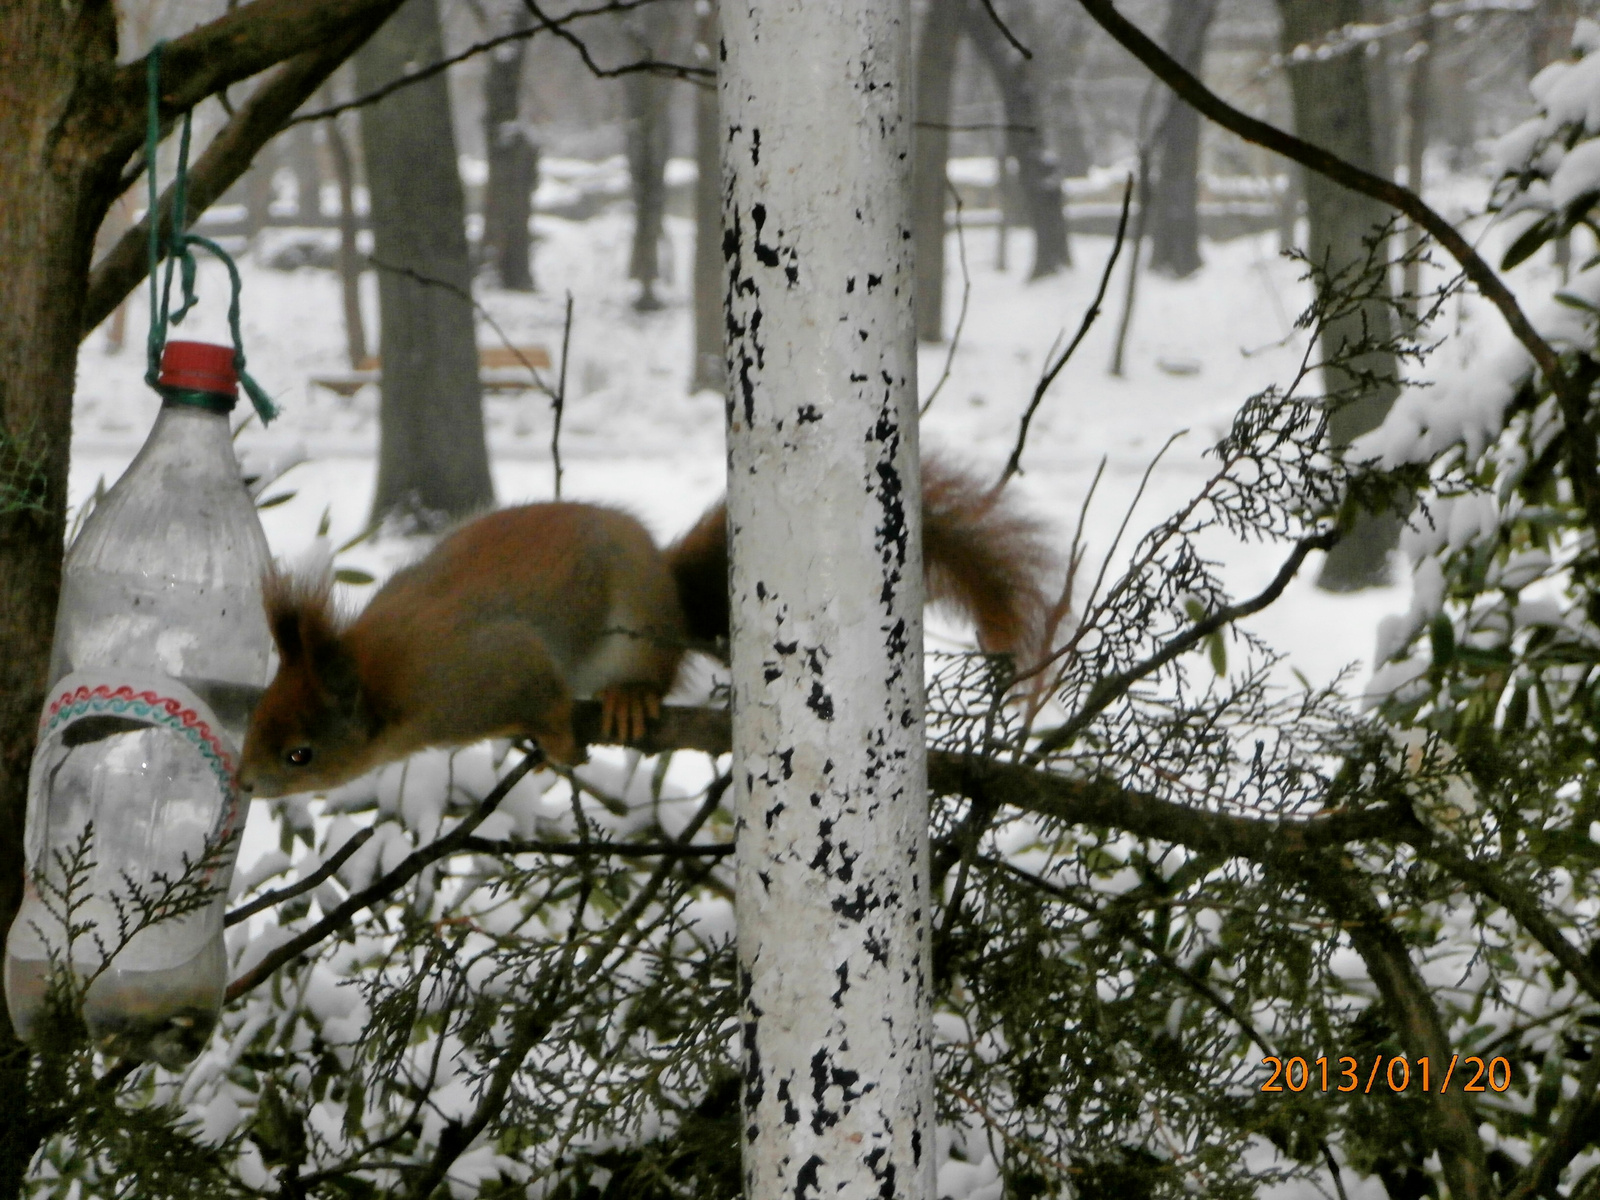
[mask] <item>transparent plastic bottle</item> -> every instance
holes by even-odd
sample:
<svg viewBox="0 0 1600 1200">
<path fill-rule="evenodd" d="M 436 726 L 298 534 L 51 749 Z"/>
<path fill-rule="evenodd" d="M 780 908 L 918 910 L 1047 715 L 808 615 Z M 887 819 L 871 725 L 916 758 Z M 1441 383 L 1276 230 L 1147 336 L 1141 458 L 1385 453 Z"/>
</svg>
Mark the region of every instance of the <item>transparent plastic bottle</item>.
<svg viewBox="0 0 1600 1200">
<path fill-rule="evenodd" d="M 92 1041 L 107 1054 L 180 1066 L 199 1053 L 217 1019 L 227 978 L 221 919 L 245 812 L 235 781 L 237 756 L 251 709 L 270 676 L 271 644 L 261 604 L 260 581 L 271 557 L 234 455 L 228 417 L 237 392 L 230 347 L 173 341 L 166 345 L 159 382 L 165 402 L 148 439 L 124 475 L 102 499 L 66 555 L 46 703 L 28 788 L 25 900 L 8 934 L 3 982 L 13 1024 L 24 1041 L 44 1037 L 52 972 L 84 990 L 84 1014 Z M 166 895 L 165 915 L 150 905 Z"/>
</svg>

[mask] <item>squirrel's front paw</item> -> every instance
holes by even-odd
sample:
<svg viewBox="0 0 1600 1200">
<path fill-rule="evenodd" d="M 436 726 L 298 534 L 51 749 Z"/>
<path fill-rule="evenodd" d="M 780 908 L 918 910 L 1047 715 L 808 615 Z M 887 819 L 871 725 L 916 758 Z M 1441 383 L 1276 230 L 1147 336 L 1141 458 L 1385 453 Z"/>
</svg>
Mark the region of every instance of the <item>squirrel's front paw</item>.
<svg viewBox="0 0 1600 1200">
<path fill-rule="evenodd" d="M 647 720 L 659 717 L 661 712 L 660 695 L 653 690 L 637 685 L 621 685 L 603 690 L 599 695 L 602 707 L 599 737 L 604 741 L 614 736 L 621 743 L 631 743 L 641 739 L 645 736 Z"/>
</svg>

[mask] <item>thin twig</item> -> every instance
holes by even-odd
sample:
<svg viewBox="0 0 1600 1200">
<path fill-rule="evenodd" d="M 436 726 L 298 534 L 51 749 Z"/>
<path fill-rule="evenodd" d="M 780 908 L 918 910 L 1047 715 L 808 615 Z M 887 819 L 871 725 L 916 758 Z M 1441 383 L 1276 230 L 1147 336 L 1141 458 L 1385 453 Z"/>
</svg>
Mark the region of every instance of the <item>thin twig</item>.
<svg viewBox="0 0 1600 1200">
<path fill-rule="evenodd" d="M 562 469 L 560 454 L 560 438 L 566 395 L 570 335 L 573 317 L 573 296 L 569 289 L 566 294 L 565 311 L 558 381 L 555 392 L 550 395 L 553 412 L 551 447 L 554 481 L 554 498 L 561 499 Z"/>
<path fill-rule="evenodd" d="M 248 903 L 230 911 L 224 917 L 224 927 L 230 927 L 264 910 L 312 890 L 335 873 L 353 854 L 373 836 L 375 827 L 369 826 L 362 829 L 343 844 L 335 854 L 327 860 L 314 872 L 296 884 L 269 892 Z"/>
<path fill-rule="evenodd" d="M 1067 745 L 1101 712 L 1133 685 L 1224 627 L 1262 610 L 1277 600 L 1293 579 L 1306 558 L 1314 550 L 1329 550 L 1337 540 L 1338 532 L 1330 530 L 1300 540 L 1268 586 L 1248 601 L 1223 607 L 1170 640 L 1153 655 L 1123 672 L 1103 678 L 1091 691 L 1079 712 L 1068 722 L 1042 735 L 1038 744 L 1029 754 L 1028 761 L 1036 762 Z"/>
<path fill-rule="evenodd" d="M 941 375 L 919 410 L 919 418 L 926 416 L 932 404 L 950 377 L 954 360 L 960 341 L 968 311 L 971 283 L 967 260 L 964 235 L 963 206 L 959 193 L 947 179 L 947 187 L 955 202 L 955 229 L 958 246 L 958 255 L 963 284 L 961 305 Z"/>
<path fill-rule="evenodd" d="M 1146 489 L 1156 467 L 1167 452 L 1188 431 L 1180 430 L 1171 435 L 1147 465 L 1134 496 L 1126 509 L 1116 534 L 1102 561 L 1094 583 L 1085 602 L 1086 610 L 1092 608 L 1108 573 L 1111 561 L 1131 521 L 1132 516 Z"/>
<path fill-rule="evenodd" d="M 232 982 L 226 991 L 226 1000 L 231 1001 L 253 989 L 283 966 L 347 923 L 360 911 L 379 904 L 437 859 L 461 852 L 462 845 L 524 776 L 543 763 L 543 755 L 526 755 L 496 786 L 473 811 L 448 834 L 412 853 L 370 886 L 351 896 L 316 923 L 270 953 L 251 969 Z"/>
<path fill-rule="evenodd" d="M 454 66 L 508 43 L 530 39 L 546 31 L 538 26 L 509 32 L 477 42 L 462 51 L 423 68 L 410 72 L 352 100 L 296 116 L 285 123 L 284 128 L 305 123 L 329 119 L 347 111 L 371 105 L 395 92 L 432 77 Z M 610 2 L 591 8 L 575 10 L 552 19 L 555 25 L 564 26 L 584 18 L 628 12 L 663 0 L 610 0 Z"/>
<path fill-rule="evenodd" d="M 1049 363 L 1036 385 L 1033 396 L 1020 424 L 1017 443 L 994 489 L 999 491 L 1015 475 L 1021 472 L 1020 463 L 1030 424 L 1047 391 L 1083 340 L 1099 315 L 1111 276 L 1122 249 L 1129 218 L 1134 181 L 1131 175 L 1126 185 L 1115 242 L 1102 274 L 1095 297 L 1084 314 L 1076 335 L 1054 363 Z"/>
<path fill-rule="evenodd" d="M 1029 60 L 1033 59 L 1033 54 L 1014 34 L 998 14 L 994 5 L 994 0 L 979 0 L 989 17 L 1005 38 L 1025 59 Z"/>
<path fill-rule="evenodd" d="M 411 267 L 388 263 L 373 255 L 368 260 L 378 269 L 402 275 L 426 286 L 439 287 L 465 300 L 493 331 L 506 349 L 514 355 L 529 373 L 536 387 L 547 395 L 554 395 L 538 369 L 514 343 L 485 306 L 472 294 L 471 290 L 447 280 L 425 274 Z"/>
<path fill-rule="evenodd" d="M 498 856 L 534 853 L 573 858 L 592 857 L 646 858 L 657 857 L 690 858 L 720 858 L 732 854 L 735 848 L 732 843 L 682 846 L 675 842 L 663 843 L 567 842 L 520 839 L 490 839 L 474 837 L 465 840 L 462 850 Z"/>
<path fill-rule="evenodd" d="M 1010 123 L 990 123 L 956 124 L 940 122 L 916 121 L 914 127 L 920 129 L 940 130 L 950 132 L 985 132 L 992 131 L 1015 132 L 1034 134 L 1039 132 L 1038 126 Z"/>
<path fill-rule="evenodd" d="M 1139 201 L 1139 209 L 1134 229 L 1133 246 L 1128 268 L 1122 308 L 1108 373 L 1117 379 L 1123 377 L 1125 352 L 1135 308 L 1141 257 L 1151 203 L 1151 190 L 1149 182 L 1150 149 L 1146 144 L 1139 149 L 1137 170 Z"/>
<path fill-rule="evenodd" d="M 535 0 L 522 0 L 525 8 L 541 23 L 542 27 L 573 46 L 590 72 L 600 78 L 609 78 L 638 73 L 649 73 L 692 82 L 714 82 L 717 73 L 712 68 L 688 66 L 651 59 L 644 59 L 612 68 L 602 68 L 594 60 L 586 44 L 543 11 Z"/>
</svg>

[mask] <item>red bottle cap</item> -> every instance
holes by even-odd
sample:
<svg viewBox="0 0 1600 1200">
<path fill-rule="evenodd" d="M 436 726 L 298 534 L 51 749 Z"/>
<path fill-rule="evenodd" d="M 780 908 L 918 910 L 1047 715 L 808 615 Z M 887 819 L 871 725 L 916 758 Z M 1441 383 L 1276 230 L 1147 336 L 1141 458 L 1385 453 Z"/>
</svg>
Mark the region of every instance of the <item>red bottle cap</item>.
<svg viewBox="0 0 1600 1200">
<path fill-rule="evenodd" d="M 230 346 L 188 341 L 168 341 L 164 348 L 158 382 L 160 386 L 212 393 L 236 399 L 238 378 L 234 363 L 234 349 Z"/>
</svg>

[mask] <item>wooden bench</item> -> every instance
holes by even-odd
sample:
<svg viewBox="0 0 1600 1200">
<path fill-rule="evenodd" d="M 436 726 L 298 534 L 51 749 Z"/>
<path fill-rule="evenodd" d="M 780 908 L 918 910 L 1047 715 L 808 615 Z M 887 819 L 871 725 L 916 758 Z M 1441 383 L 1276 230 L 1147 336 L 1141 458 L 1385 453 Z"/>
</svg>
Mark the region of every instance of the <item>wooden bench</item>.
<svg viewBox="0 0 1600 1200">
<path fill-rule="evenodd" d="M 537 387 L 529 368 L 550 368 L 551 362 L 548 350 L 542 346 L 533 345 L 518 347 L 495 346 L 479 348 L 480 383 L 485 392 L 508 392 L 529 390 Z M 381 360 L 374 355 L 362 359 L 355 370 L 336 375 L 314 376 L 308 381 L 312 387 L 325 389 L 345 397 L 351 397 L 363 387 L 381 382 Z"/>
</svg>

